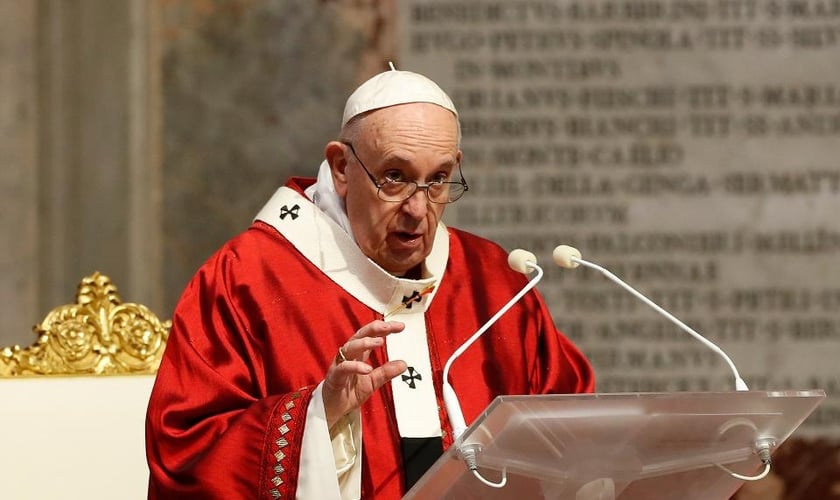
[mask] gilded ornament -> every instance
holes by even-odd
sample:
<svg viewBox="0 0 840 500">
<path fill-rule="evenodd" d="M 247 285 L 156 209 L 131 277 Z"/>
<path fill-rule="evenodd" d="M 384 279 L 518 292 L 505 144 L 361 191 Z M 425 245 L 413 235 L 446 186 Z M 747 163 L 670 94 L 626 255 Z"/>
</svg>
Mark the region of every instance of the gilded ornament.
<svg viewBox="0 0 840 500">
<path fill-rule="evenodd" d="M 32 328 L 38 338 L 33 345 L 23 348 L 18 345 L 0 350 L 0 376 L 132 374 L 153 374 L 157 372 L 169 333 L 171 322 L 161 320 L 144 305 L 132 303 L 122 303 L 116 288 L 107 276 L 97 273 L 83 278 L 77 288 L 76 303 L 59 306 L 48 313 L 41 323 Z"/>
</svg>

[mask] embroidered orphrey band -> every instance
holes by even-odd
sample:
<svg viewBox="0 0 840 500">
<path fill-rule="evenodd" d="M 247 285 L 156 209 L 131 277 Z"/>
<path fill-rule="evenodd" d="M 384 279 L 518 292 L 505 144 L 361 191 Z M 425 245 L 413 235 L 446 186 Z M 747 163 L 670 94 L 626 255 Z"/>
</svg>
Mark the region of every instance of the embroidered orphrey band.
<svg viewBox="0 0 840 500">
<path fill-rule="evenodd" d="M 274 487 L 268 491 L 272 498 L 277 499 L 281 498 L 280 487 L 285 483 L 284 475 L 288 467 L 284 464 L 284 460 L 287 456 L 284 449 L 289 445 L 289 441 L 285 436 L 291 431 L 288 423 L 294 419 L 292 412 L 296 407 L 296 400 L 301 397 L 301 392 L 295 392 L 290 395 L 290 400 L 284 404 L 284 410 L 280 417 L 283 423 L 276 429 L 281 436 L 275 441 L 276 451 L 274 454 L 275 460 L 275 464 L 273 468 L 275 474 L 270 481 Z"/>
</svg>

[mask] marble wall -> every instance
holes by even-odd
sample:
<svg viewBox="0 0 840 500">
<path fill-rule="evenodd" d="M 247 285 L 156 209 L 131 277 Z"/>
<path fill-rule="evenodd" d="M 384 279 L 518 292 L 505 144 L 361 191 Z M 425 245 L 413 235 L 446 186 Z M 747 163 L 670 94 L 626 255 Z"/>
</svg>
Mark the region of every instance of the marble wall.
<svg viewBox="0 0 840 500">
<path fill-rule="evenodd" d="M 165 310 L 169 310 L 198 265 L 230 237 L 247 227 L 261 206 L 289 175 L 314 175 L 322 159 L 324 145 L 338 133 L 345 98 L 360 81 L 386 67 L 386 61 L 393 56 L 393 43 L 388 43 L 390 2 L 239 1 L 223 2 L 163 2 L 163 32 L 162 66 L 164 139 L 163 208 Z"/>
</svg>

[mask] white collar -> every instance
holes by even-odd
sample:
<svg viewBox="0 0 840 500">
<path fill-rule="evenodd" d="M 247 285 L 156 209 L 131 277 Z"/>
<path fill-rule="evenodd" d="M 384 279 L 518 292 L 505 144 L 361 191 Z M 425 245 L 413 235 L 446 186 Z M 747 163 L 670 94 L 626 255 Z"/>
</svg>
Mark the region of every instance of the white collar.
<svg viewBox="0 0 840 500">
<path fill-rule="evenodd" d="M 338 195 L 335 190 L 331 169 L 326 159 L 321 164 L 317 176 L 316 183 L 308 187 L 304 192 L 307 197 L 312 200 L 314 204 L 349 234 L 353 239 L 353 235 L 349 220 L 346 214 L 346 210 L 344 202 Z"/>
<path fill-rule="evenodd" d="M 287 187 L 280 187 L 255 218 L 272 226 L 294 245 L 303 256 L 322 271 L 333 281 L 359 300 L 383 315 L 399 314 L 404 307 L 405 298 L 417 293 L 423 293 L 419 303 L 422 307 L 412 307 L 413 311 L 426 311 L 435 294 L 437 285 L 443 277 L 449 253 L 449 242 L 448 231 L 441 221 L 436 228 L 432 250 L 423 263 L 425 278 L 418 280 L 395 277 L 364 255 L 352 237 L 334 219 L 297 191 Z"/>
</svg>

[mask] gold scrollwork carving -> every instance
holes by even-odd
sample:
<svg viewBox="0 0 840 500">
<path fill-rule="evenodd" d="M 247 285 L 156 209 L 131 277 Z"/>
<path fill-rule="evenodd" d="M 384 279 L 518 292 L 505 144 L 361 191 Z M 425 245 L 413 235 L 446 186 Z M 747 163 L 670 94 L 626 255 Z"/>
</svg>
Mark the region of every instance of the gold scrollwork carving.
<svg viewBox="0 0 840 500">
<path fill-rule="evenodd" d="M 84 278 L 77 287 L 76 304 L 62 305 L 50 311 L 41 323 L 32 327 L 38 338 L 34 345 L 24 348 L 17 346 L 0 350 L 0 376 L 108 374 L 156 374 L 168 338 L 171 322 L 161 320 L 144 305 L 132 303 L 122 303 L 116 288 L 107 276 L 96 272 Z"/>
</svg>

